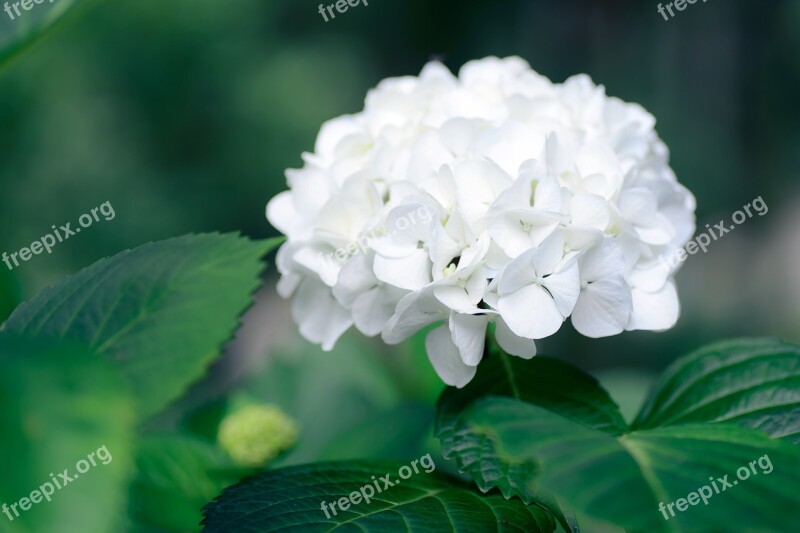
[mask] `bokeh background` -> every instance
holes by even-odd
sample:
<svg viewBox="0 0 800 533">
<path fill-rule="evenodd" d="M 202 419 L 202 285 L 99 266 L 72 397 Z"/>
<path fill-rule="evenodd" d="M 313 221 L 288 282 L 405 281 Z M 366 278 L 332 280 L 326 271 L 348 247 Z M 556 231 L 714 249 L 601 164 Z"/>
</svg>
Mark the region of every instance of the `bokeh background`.
<svg viewBox="0 0 800 533">
<path fill-rule="evenodd" d="M 570 360 L 604 380 L 627 414 L 635 410 L 649 381 L 672 360 L 708 342 L 731 336 L 775 336 L 800 341 L 800 84 L 800 0 L 716 1 L 691 5 L 668 22 L 657 13 L 655 0 L 402 0 L 373 0 L 325 23 L 312 0 L 98 0 L 68 16 L 38 42 L 0 65 L 0 251 L 14 251 L 108 200 L 117 214 L 10 272 L 0 263 L 0 322 L 18 302 L 100 258 L 151 241 L 192 232 L 237 231 L 258 239 L 276 235 L 263 216 L 266 201 L 285 188 L 284 169 L 301 165 L 300 153 L 311 150 L 322 121 L 362 109 L 365 92 L 385 77 L 415 74 L 434 57 L 456 70 L 467 60 L 493 55 L 519 55 L 556 82 L 583 71 L 620 98 L 641 103 L 657 117 L 659 133 L 672 150 L 672 168 L 697 198 L 698 227 L 719 222 L 760 195 L 769 207 L 768 215 L 752 218 L 701 254 L 690 257 L 677 278 L 683 309 L 679 325 L 665 333 L 629 333 L 600 341 L 582 338 L 569 327 L 539 344 L 541 352 Z M 243 396 L 279 404 L 302 425 L 299 446 L 281 460 L 286 463 L 345 457 L 417 457 L 436 445 L 429 441 L 432 403 L 441 387 L 415 342 L 392 348 L 351 333 L 329 354 L 300 339 L 288 316 L 288 306 L 275 295 L 275 271 L 270 268 L 256 306 L 246 315 L 244 326 L 207 379 L 153 426 L 188 424 L 210 434 L 203 422 Z M 0 11 L 0 32 L 12 24 Z"/>
</svg>

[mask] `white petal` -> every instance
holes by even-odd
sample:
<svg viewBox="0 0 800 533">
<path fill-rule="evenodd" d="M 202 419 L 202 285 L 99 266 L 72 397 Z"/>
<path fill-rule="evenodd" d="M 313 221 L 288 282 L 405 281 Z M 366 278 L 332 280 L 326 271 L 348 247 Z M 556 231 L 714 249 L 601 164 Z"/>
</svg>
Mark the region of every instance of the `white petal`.
<svg viewBox="0 0 800 533">
<path fill-rule="evenodd" d="M 540 339 L 554 334 L 563 324 L 564 318 L 558 309 L 554 301 L 544 288 L 537 285 L 529 285 L 513 293 L 498 297 L 498 310 L 512 332 L 519 336 L 531 339 Z"/>
<path fill-rule="evenodd" d="M 421 288 L 431 281 L 431 265 L 426 249 L 418 249 L 405 258 L 386 258 L 377 254 L 374 263 L 374 273 L 379 280 L 399 288 L 409 290 L 416 290 Z"/>
<path fill-rule="evenodd" d="M 578 266 L 576 261 L 572 261 L 564 269 L 545 278 L 542 284 L 551 294 L 560 313 L 565 317 L 571 313 L 576 303 L 580 293 L 580 278 Z"/>
<path fill-rule="evenodd" d="M 499 215 L 494 216 L 488 221 L 487 228 L 492 238 L 501 249 L 510 257 L 517 257 L 536 245 L 532 242 L 529 231 L 524 229 L 518 217 L 513 212 L 505 212 Z"/>
<path fill-rule="evenodd" d="M 418 185 L 427 193 L 423 204 L 430 204 L 432 216 L 433 220 L 442 220 L 447 212 L 449 212 L 455 205 L 455 200 L 456 188 L 451 167 L 446 165 L 441 167 L 437 173 L 431 178 Z M 412 179 L 415 177 L 408 175 Z"/>
<path fill-rule="evenodd" d="M 440 273 L 452 263 L 453 259 L 460 255 L 463 247 L 463 243 L 451 237 L 443 227 L 439 226 L 434 228 L 433 232 L 428 239 L 429 253 L 432 264 L 432 268 L 436 275 L 440 277 Z"/>
<path fill-rule="evenodd" d="M 343 263 L 335 256 L 335 252 L 330 251 L 330 247 L 323 247 L 319 245 L 312 245 L 310 246 L 302 246 L 293 254 L 292 259 L 299 265 L 301 265 L 309 270 L 318 274 L 320 278 L 326 285 L 331 286 L 335 285 Z"/>
<path fill-rule="evenodd" d="M 629 320 L 632 305 L 631 300 L 630 288 L 622 277 L 616 279 L 605 279 L 591 283 L 582 291 L 571 317 L 573 325 L 578 332 L 587 337 L 596 338 L 614 335 L 623 332 Z"/>
<path fill-rule="evenodd" d="M 456 200 L 460 210 L 468 220 L 477 220 L 484 217 L 489 207 L 503 190 L 512 185 L 512 178 L 493 162 L 485 159 L 469 159 L 456 166 L 454 173 L 457 186 Z"/>
<path fill-rule="evenodd" d="M 287 169 L 286 176 L 292 190 L 294 206 L 300 214 L 306 217 L 313 217 L 322 210 L 325 204 L 331 197 L 331 192 L 335 190 L 326 173 L 313 167 L 306 166 L 305 168 L 298 170 Z"/>
<path fill-rule="evenodd" d="M 421 203 L 415 203 L 413 204 L 404 204 L 393 209 L 388 215 L 386 221 L 386 229 L 392 240 L 399 242 L 416 245 L 418 241 L 423 241 L 427 238 L 432 226 L 434 214 L 438 209 L 434 207 Z"/>
<path fill-rule="evenodd" d="M 448 385 L 461 388 L 470 382 L 476 373 L 477 367 L 468 365 L 463 362 L 457 348 L 452 340 L 450 332 L 447 326 L 441 326 L 428 333 L 425 344 L 429 360 L 442 381 Z"/>
<path fill-rule="evenodd" d="M 380 287 L 376 287 L 358 296 L 353 303 L 350 309 L 353 321 L 357 329 L 365 335 L 371 337 L 380 333 L 394 313 L 397 304 L 403 295 L 403 291 L 384 285 Z"/>
<path fill-rule="evenodd" d="M 286 299 L 290 298 L 303 279 L 301 275 L 294 273 L 288 273 L 283 275 L 279 280 L 276 288 L 277 292 L 282 298 Z"/>
<path fill-rule="evenodd" d="M 587 250 L 602 241 L 604 237 L 604 233 L 596 229 L 575 227 L 573 226 L 564 229 L 566 246 L 566 249 L 570 251 L 582 251 Z"/>
<path fill-rule="evenodd" d="M 538 276 L 543 276 L 555 272 L 564 258 L 565 250 L 565 232 L 561 231 L 556 231 L 541 243 L 532 259 L 532 265 L 534 270 Z"/>
<path fill-rule="evenodd" d="M 653 245 L 664 245 L 668 244 L 672 241 L 675 231 L 669 220 L 663 214 L 659 213 L 654 215 L 647 225 L 637 225 L 635 229 L 638 236 L 646 243 Z"/>
<path fill-rule="evenodd" d="M 302 222 L 302 217 L 298 214 L 293 202 L 293 196 L 291 191 L 284 191 L 277 195 L 268 202 L 266 209 L 266 215 L 269 222 L 282 233 L 287 234 L 294 234 L 300 222 Z"/>
<path fill-rule="evenodd" d="M 634 188 L 623 191 L 619 196 L 618 204 L 619 208 L 626 219 L 638 225 L 649 225 L 657 210 L 657 199 L 651 192 L 646 189 L 640 188 Z"/>
<path fill-rule="evenodd" d="M 463 155 L 485 127 L 485 121 L 458 117 L 450 120 L 443 124 L 439 131 L 442 142 L 450 151 L 456 155 Z"/>
<path fill-rule="evenodd" d="M 482 267 L 476 269 L 474 273 L 469 277 L 465 284 L 465 288 L 471 302 L 476 305 L 482 300 L 487 288 L 488 284 L 486 269 Z"/>
<path fill-rule="evenodd" d="M 323 124 L 316 139 L 315 150 L 316 153 L 323 156 L 332 155 L 340 141 L 348 136 L 362 131 L 362 128 L 355 117 L 351 115 L 343 115 L 328 121 Z"/>
<path fill-rule="evenodd" d="M 349 259 L 344 265 L 339 273 L 336 284 L 333 288 L 333 293 L 339 303 L 349 308 L 357 297 L 375 286 L 378 280 L 374 276 L 370 267 L 370 258 L 362 253 Z"/>
<path fill-rule="evenodd" d="M 431 131 L 426 132 L 421 132 L 417 137 L 411 149 L 409 160 L 408 175 L 413 177 L 418 180 L 422 181 L 434 175 L 440 167 L 451 163 L 453 159 L 452 153 L 444 146 L 438 133 Z"/>
<path fill-rule="evenodd" d="M 449 326 L 453 343 L 457 347 L 462 360 L 466 364 L 472 366 L 477 366 L 482 358 L 484 350 L 486 335 L 486 328 L 489 322 L 489 317 L 485 315 L 475 315 L 456 313 L 455 312 L 450 314 Z"/>
<path fill-rule="evenodd" d="M 488 233 L 484 232 L 477 239 L 462 250 L 458 265 L 459 270 L 473 265 L 484 260 L 487 255 L 492 242 L 491 238 Z"/>
<path fill-rule="evenodd" d="M 404 296 L 397 305 L 394 315 L 388 321 L 382 332 L 382 339 L 388 344 L 398 344 L 429 324 L 448 318 L 448 310 L 427 292 L 415 291 Z"/>
<path fill-rule="evenodd" d="M 562 219 L 557 215 L 532 209 L 516 209 L 503 212 L 489 219 L 487 225 L 488 230 L 491 236 L 509 257 L 516 257 L 530 249 L 539 245 L 553 233 Z"/>
<path fill-rule="evenodd" d="M 528 285 L 535 283 L 537 279 L 537 275 L 533 268 L 533 260 L 537 252 L 537 249 L 531 249 L 510 262 L 503 270 L 501 275 L 497 279 L 497 292 L 501 295 L 513 293 Z"/>
<path fill-rule="evenodd" d="M 543 179 L 537 184 L 534 195 L 533 207 L 537 209 L 558 213 L 562 213 L 564 200 L 561 187 L 555 177 L 549 175 Z"/>
<path fill-rule="evenodd" d="M 464 288 L 457 286 L 449 285 L 439 286 L 434 288 L 434 295 L 442 304 L 453 310 L 464 312 L 468 312 L 475 308 L 475 304 L 471 301 L 467 292 Z"/>
<path fill-rule="evenodd" d="M 679 301 L 674 283 L 671 279 L 662 289 L 654 293 L 649 293 L 637 288 L 632 289 L 632 312 L 626 330 L 648 330 L 661 331 L 671 328 L 676 324 L 680 311 Z"/>
<path fill-rule="evenodd" d="M 581 280 L 589 282 L 607 278 L 615 278 L 624 275 L 625 271 L 625 261 L 624 256 L 620 247 L 613 239 L 605 238 L 597 245 L 586 252 L 579 260 Z"/>
<path fill-rule="evenodd" d="M 498 344 L 506 353 L 526 359 L 531 359 L 536 353 L 535 341 L 518 336 L 511 331 L 503 319 L 499 318 L 496 322 L 495 338 Z"/>
<path fill-rule="evenodd" d="M 589 194 L 577 194 L 572 199 L 570 203 L 571 216 L 573 225 L 581 227 L 589 227 L 604 231 L 608 228 L 611 218 L 608 203 L 605 199 L 597 195 Z"/>
<path fill-rule="evenodd" d="M 323 350 L 328 351 L 332 349 L 336 341 L 352 324 L 349 312 L 336 301 L 328 287 L 319 282 L 306 280 L 299 287 L 293 298 L 291 310 L 293 318 L 298 325 L 300 333 L 309 341 L 320 344 Z"/>
<path fill-rule="evenodd" d="M 628 273 L 627 278 L 631 286 L 647 292 L 656 292 L 661 289 L 664 285 L 670 279 L 672 268 L 669 262 L 671 258 L 678 267 L 683 264 L 669 256 L 663 259 L 659 259 L 647 261 L 641 261 L 635 265 L 633 269 Z"/>
</svg>

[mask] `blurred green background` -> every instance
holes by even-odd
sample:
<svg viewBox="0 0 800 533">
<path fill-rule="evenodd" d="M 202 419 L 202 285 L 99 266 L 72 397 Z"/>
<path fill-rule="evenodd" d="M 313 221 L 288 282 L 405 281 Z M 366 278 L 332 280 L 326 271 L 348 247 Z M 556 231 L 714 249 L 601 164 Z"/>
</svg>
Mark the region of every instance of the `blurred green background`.
<svg viewBox="0 0 800 533">
<path fill-rule="evenodd" d="M 690 257 L 677 279 L 684 312 L 677 327 L 667 333 L 630 333 L 600 341 L 582 338 L 569 327 L 539 344 L 540 351 L 573 361 L 607 382 L 627 413 L 634 409 L 651 377 L 677 357 L 707 342 L 730 336 L 771 335 L 800 341 L 800 179 L 800 0 L 722 1 L 695 4 L 667 22 L 656 12 L 656 1 L 374 0 L 326 23 L 317 11 L 318 0 L 116 0 L 91 2 L 0 68 L 0 251 L 12 252 L 108 200 L 117 214 L 10 272 L 0 263 L 0 321 L 24 298 L 101 258 L 149 241 L 191 232 L 238 231 L 258 239 L 278 234 L 263 217 L 266 201 L 285 188 L 284 169 L 301 165 L 300 153 L 310 150 L 322 121 L 361 109 L 366 91 L 385 77 L 418 73 L 426 61 L 437 57 L 456 71 L 465 61 L 490 55 L 520 55 L 555 82 L 585 71 L 611 95 L 642 104 L 658 118 L 658 132 L 672 150 L 672 164 L 681 182 L 697 195 L 699 228 L 718 222 L 761 195 L 770 213 L 750 220 L 700 255 Z M 408 347 L 389 348 L 351 334 L 329 355 L 299 339 L 274 291 L 275 273 L 271 269 L 257 306 L 247 315 L 245 327 L 207 380 L 156 425 L 177 425 L 187 411 L 209 417 L 210 403 L 241 383 L 256 398 L 277 403 L 306 423 L 306 436 L 290 462 L 364 454 L 368 442 L 375 456 L 393 454 L 375 444 L 385 413 L 425 428 L 439 385 L 425 359 Z M 383 435 L 398 456 L 419 456 L 389 437 Z M 0 11 L 0 32 L 14 24 Z"/>
</svg>

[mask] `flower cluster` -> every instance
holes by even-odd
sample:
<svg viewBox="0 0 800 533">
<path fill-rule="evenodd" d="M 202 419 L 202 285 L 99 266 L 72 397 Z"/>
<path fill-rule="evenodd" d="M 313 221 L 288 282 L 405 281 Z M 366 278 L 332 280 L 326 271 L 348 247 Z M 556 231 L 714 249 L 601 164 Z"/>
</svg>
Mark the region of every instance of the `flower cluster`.
<svg viewBox="0 0 800 533">
<path fill-rule="evenodd" d="M 569 316 L 576 331 L 590 337 L 603 337 L 629 330 L 663 330 L 674 326 L 680 310 L 671 269 L 657 258 L 682 248 L 695 231 L 693 195 L 678 182 L 668 163 L 668 149 L 654 131 L 655 119 L 640 106 L 610 98 L 584 74 L 557 85 L 532 70 L 522 58 L 489 58 L 466 63 L 457 77 L 437 61 L 426 65 L 419 77 L 387 78 L 368 94 L 363 112 L 334 119 L 322 125 L 313 154 L 303 154 L 304 168 L 286 172 L 290 190 L 277 195 L 267 206 L 268 220 L 289 238 L 278 253 L 279 293 L 292 301 L 292 314 L 303 336 L 327 349 L 352 325 L 368 337 L 380 334 L 386 343 L 399 343 L 429 324 L 443 323 L 429 333 L 425 343 L 431 363 L 445 383 L 461 387 L 471 380 L 483 355 L 487 326 L 494 322 L 497 342 L 506 352 L 529 359 L 536 353 L 534 340 L 553 335 Z M 379 232 L 384 236 L 360 251 L 331 262 L 330 253 Z M 430 213 L 409 223 L 411 213 Z"/>
</svg>

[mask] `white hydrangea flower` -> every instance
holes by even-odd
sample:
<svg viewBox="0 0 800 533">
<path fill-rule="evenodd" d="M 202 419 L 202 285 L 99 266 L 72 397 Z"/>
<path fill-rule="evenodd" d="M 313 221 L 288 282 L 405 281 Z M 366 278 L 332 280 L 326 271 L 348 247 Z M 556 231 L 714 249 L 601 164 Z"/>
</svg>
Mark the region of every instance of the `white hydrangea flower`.
<svg viewBox="0 0 800 533">
<path fill-rule="evenodd" d="M 351 325 L 369 337 L 380 334 L 386 343 L 399 343 L 428 325 L 441 324 L 429 333 L 425 343 L 431 363 L 446 384 L 462 387 L 472 379 L 484 352 L 487 327 L 493 323 L 498 344 L 512 355 L 529 358 L 536 354 L 535 340 L 555 334 L 569 316 L 578 333 L 599 338 L 630 330 L 666 330 L 676 323 L 680 309 L 671 268 L 657 259 L 684 246 L 695 230 L 695 199 L 678 181 L 668 163 L 668 149 L 654 131 L 655 119 L 640 106 L 609 97 L 584 74 L 557 85 L 533 71 L 523 59 L 491 57 L 465 64 L 457 78 L 438 62 L 426 64 L 419 77 L 387 78 L 368 94 L 363 112 L 334 119 L 322 125 L 313 154 L 303 154 L 304 168 L 287 171 L 288 189 L 267 204 L 267 219 L 289 238 L 278 253 L 279 294 L 292 300 L 292 314 L 304 337 L 328 350 Z"/>
</svg>

